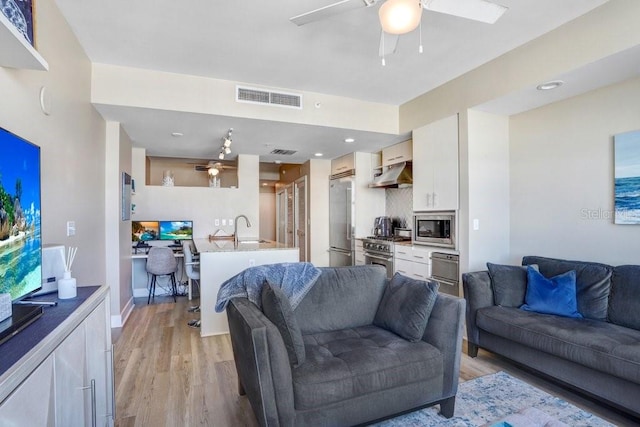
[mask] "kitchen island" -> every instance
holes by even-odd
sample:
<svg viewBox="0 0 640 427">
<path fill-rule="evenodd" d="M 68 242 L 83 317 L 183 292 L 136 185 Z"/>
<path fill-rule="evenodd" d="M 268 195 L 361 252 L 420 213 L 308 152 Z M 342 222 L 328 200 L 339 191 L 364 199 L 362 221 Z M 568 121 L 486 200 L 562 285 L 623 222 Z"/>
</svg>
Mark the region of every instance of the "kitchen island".
<svg viewBox="0 0 640 427">
<path fill-rule="evenodd" d="M 299 249 L 286 246 L 276 242 L 264 240 L 244 240 L 235 245 L 233 240 L 222 240 L 194 239 L 195 246 L 200 256 L 200 292 L 201 326 L 200 331 L 201 337 L 229 333 L 226 313 L 216 313 L 214 308 L 216 303 L 218 290 L 223 282 L 251 266 L 285 262 L 299 262 Z"/>
</svg>

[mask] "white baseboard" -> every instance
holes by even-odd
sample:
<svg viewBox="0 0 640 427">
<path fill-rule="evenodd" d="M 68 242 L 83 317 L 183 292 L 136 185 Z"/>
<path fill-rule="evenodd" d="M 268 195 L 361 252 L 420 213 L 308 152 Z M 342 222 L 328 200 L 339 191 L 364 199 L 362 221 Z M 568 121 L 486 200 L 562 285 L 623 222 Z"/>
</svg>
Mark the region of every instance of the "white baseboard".
<svg viewBox="0 0 640 427">
<path fill-rule="evenodd" d="M 135 306 L 133 296 L 127 303 L 122 311 L 119 315 L 111 315 L 111 328 L 118 328 L 123 327 Z"/>
</svg>

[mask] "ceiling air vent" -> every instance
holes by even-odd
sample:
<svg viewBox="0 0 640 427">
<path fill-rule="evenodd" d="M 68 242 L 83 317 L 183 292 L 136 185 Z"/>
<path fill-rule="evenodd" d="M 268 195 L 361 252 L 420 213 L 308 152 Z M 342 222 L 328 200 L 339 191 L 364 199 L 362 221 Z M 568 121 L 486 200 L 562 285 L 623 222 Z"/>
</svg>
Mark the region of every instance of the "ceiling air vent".
<svg viewBox="0 0 640 427">
<path fill-rule="evenodd" d="M 253 88 L 237 86 L 236 95 L 236 101 L 240 102 L 261 104 L 278 106 L 290 108 L 302 109 L 302 95 L 290 93 L 276 92 Z"/>
<path fill-rule="evenodd" d="M 271 151 L 270 154 L 277 155 L 292 155 L 296 153 L 298 151 L 293 150 L 281 149 L 275 149 Z"/>
</svg>

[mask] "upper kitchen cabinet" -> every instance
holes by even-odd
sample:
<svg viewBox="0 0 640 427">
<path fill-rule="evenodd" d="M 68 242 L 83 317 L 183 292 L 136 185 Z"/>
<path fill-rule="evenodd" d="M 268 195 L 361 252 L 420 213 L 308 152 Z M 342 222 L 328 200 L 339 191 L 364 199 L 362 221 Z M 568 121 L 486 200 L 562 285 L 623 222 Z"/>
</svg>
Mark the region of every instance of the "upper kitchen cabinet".
<svg viewBox="0 0 640 427">
<path fill-rule="evenodd" d="M 412 140 L 408 140 L 403 142 L 387 147 L 382 150 L 382 164 L 383 168 L 391 165 L 403 162 L 411 161 L 413 157 Z"/>
<path fill-rule="evenodd" d="M 457 114 L 424 126 L 413 131 L 413 211 L 442 210 L 457 210 L 459 205 L 458 200 L 458 179 L 459 174 L 458 157 L 458 115 Z"/>
<path fill-rule="evenodd" d="M 332 160 L 331 163 L 331 175 L 341 174 L 342 173 L 356 169 L 355 168 L 355 153 L 351 153 Z"/>
</svg>

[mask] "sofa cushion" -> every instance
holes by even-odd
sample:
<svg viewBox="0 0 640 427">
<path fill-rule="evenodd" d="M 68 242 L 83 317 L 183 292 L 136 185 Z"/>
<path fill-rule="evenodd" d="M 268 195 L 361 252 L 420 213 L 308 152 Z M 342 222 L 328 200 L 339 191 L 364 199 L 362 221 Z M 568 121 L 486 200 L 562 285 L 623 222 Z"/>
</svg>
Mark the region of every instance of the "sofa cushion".
<svg viewBox="0 0 640 427">
<path fill-rule="evenodd" d="M 412 342 L 421 340 L 437 297 L 439 282 L 412 279 L 396 272 L 389 284 L 388 284 L 375 316 L 373 324 L 391 331 Z"/>
<path fill-rule="evenodd" d="M 523 265 L 537 264 L 541 273 L 546 277 L 553 277 L 567 272 L 571 270 L 576 270 L 576 284 L 577 292 L 578 310 L 584 317 L 599 320 L 607 320 L 608 300 L 610 290 L 613 267 L 603 264 L 587 262 L 562 260 L 535 256 L 525 256 L 522 262 Z"/>
<path fill-rule="evenodd" d="M 266 282 L 262 288 L 261 299 L 263 311 L 266 317 L 276 326 L 282 337 L 286 348 L 290 363 L 294 367 L 304 363 L 305 359 L 305 351 L 304 344 L 301 333 L 296 320 L 293 314 L 289 300 L 285 294 L 279 287 L 270 285 Z"/>
<path fill-rule="evenodd" d="M 492 287 L 495 305 L 510 307 L 520 307 L 525 301 L 525 297 L 527 286 L 527 266 L 499 265 L 501 264 L 486 263 L 491 279 Z M 537 269 L 536 265 L 531 266 Z"/>
<path fill-rule="evenodd" d="M 525 304 L 519 307 L 524 310 L 547 314 L 553 314 L 561 316 L 579 318 L 584 317 L 577 311 L 576 288 L 576 275 L 574 270 L 562 274 L 551 278 L 546 278 L 530 265 L 527 269 L 527 277 L 528 279 L 525 300 Z"/>
<path fill-rule="evenodd" d="M 614 267 L 612 281 L 611 293 L 609 297 L 609 321 L 616 324 L 640 330 L 640 311 L 638 308 L 640 304 L 640 265 L 625 265 Z"/>
<path fill-rule="evenodd" d="M 371 325 L 388 281 L 385 268 L 378 265 L 362 265 L 345 267 L 320 267 L 321 274 L 310 291 L 296 308 L 294 312 L 303 335 L 311 333 L 331 331 L 367 325 Z"/>
<path fill-rule="evenodd" d="M 542 314 L 504 307 L 494 306 L 478 309 L 476 320 L 478 327 L 485 331 L 518 343 L 627 380 L 640 383 L 640 331 L 615 325 L 611 323 L 587 319 L 579 319 Z"/>
<path fill-rule="evenodd" d="M 305 410 L 319 407 L 370 393 L 421 382 L 428 383 L 429 389 L 442 390 L 443 364 L 443 355 L 437 348 L 423 341 L 412 343 L 405 340 L 393 333 L 372 325 L 336 331 L 304 335 L 306 362 L 293 370 L 294 401 L 296 410 Z"/>
</svg>

